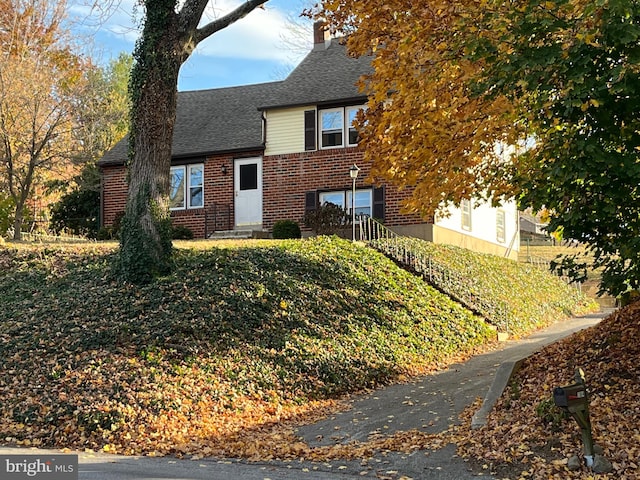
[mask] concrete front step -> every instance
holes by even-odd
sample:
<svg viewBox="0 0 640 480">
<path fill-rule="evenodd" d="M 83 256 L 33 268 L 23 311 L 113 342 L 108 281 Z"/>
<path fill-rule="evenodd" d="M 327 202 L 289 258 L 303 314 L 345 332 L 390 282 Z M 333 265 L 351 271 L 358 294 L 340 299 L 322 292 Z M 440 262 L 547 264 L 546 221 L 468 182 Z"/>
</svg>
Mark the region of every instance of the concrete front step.
<svg viewBox="0 0 640 480">
<path fill-rule="evenodd" d="M 269 238 L 268 232 L 261 230 L 240 229 L 236 230 L 217 231 L 212 233 L 209 237 L 209 239 L 239 239 L 262 238 Z"/>
<path fill-rule="evenodd" d="M 209 237 L 211 239 L 243 239 L 252 238 L 253 230 L 227 230 L 225 231 L 217 231 L 212 233 Z"/>
</svg>

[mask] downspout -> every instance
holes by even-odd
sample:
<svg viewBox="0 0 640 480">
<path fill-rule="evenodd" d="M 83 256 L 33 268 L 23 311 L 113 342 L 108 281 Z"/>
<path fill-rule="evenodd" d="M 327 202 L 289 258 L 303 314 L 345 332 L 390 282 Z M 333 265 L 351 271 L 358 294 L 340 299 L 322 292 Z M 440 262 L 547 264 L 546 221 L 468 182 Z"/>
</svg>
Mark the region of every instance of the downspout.
<svg viewBox="0 0 640 480">
<path fill-rule="evenodd" d="M 519 212 L 520 211 L 516 210 L 516 229 L 508 247 L 505 252 L 504 258 L 509 258 L 511 254 L 513 247 L 517 237 L 518 237 L 520 228 L 520 217 Z"/>
<path fill-rule="evenodd" d="M 104 227 L 104 171 L 100 166 L 100 195 L 99 210 L 98 231 Z"/>
</svg>

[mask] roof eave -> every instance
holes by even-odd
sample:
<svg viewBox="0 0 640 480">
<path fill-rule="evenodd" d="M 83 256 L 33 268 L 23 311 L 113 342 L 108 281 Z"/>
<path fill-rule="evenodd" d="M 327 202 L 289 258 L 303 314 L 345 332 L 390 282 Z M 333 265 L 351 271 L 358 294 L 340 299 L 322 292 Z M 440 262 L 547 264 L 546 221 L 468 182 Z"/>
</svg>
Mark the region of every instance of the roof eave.
<svg viewBox="0 0 640 480">
<path fill-rule="evenodd" d="M 324 106 L 340 104 L 350 104 L 348 103 L 356 104 L 360 102 L 366 102 L 368 98 L 366 95 L 359 95 L 350 97 L 326 100 L 314 100 L 301 102 L 283 103 L 257 107 L 259 111 L 264 111 L 274 109 L 292 108 L 311 105 Z"/>
<path fill-rule="evenodd" d="M 264 151 L 265 147 L 264 143 L 259 145 L 250 147 L 240 147 L 236 148 L 212 151 L 194 152 L 186 153 L 178 155 L 172 155 L 172 162 L 176 160 L 181 161 L 188 159 L 205 158 L 222 155 L 245 153 L 260 151 Z M 118 159 L 116 160 L 98 161 L 98 167 L 121 166 L 126 163 L 126 159 Z"/>
</svg>

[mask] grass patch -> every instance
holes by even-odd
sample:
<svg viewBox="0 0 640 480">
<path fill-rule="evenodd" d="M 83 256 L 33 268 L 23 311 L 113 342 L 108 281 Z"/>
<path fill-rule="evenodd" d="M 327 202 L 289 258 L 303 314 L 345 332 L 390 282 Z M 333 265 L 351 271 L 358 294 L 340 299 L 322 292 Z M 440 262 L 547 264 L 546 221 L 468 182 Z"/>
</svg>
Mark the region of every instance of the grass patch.
<svg viewBox="0 0 640 480">
<path fill-rule="evenodd" d="M 339 395 L 389 383 L 405 375 L 428 371 L 491 341 L 493 333 L 480 319 L 373 250 L 337 238 L 321 237 L 314 239 L 213 244 L 206 242 L 178 242 L 173 274 L 141 288 L 121 281 L 113 274 L 116 244 L 42 246 L 6 245 L 0 248 L 0 364 L 0 441 L 30 445 L 102 449 L 124 453 L 251 455 L 245 436 L 276 423 L 322 412 Z"/>
</svg>

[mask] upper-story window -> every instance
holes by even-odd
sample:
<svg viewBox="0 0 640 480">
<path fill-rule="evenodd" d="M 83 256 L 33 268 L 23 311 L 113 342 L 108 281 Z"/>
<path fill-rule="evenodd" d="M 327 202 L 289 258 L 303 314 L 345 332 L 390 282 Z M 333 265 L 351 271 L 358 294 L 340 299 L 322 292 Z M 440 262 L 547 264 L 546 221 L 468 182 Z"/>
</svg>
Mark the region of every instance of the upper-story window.
<svg viewBox="0 0 640 480">
<path fill-rule="evenodd" d="M 323 110 L 320 111 L 321 144 L 322 148 L 339 147 L 343 146 L 344 120 L 344 109 L 340 108 L 335 109 Z"/>
<path fill-rule="evenodd" d="M 177 210 L 191 208 L 201 208 L 204 204 L 204 164 L 192 164 L 194 165 L 174 166 L 170 168 L 170 210 Z"/>
<path fill-rule="evenodd" d="M 358 133 L 354 125 L 358 110 L 365 108 L 361 105 L 357 106 L 343 107 L 319 110 L 320 144 L 320 148 L 332 148 L 357 145 L 358 141 Z"/>
</svg>

